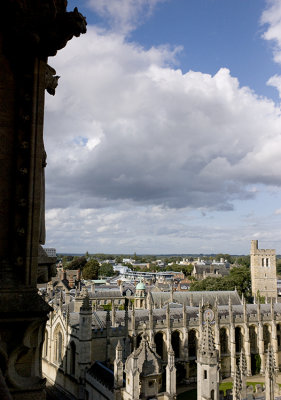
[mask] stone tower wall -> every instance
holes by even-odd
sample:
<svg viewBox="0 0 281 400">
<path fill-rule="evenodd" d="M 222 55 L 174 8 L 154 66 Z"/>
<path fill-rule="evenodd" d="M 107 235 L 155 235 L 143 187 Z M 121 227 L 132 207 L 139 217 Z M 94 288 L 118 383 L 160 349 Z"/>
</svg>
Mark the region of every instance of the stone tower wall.
<svg viewBox="0 0 281 400">
<path fill-rule="evenodd" d="M 253 296 L 257 296 L 258 294 L 261 296 L 276 298 L 277 296 L 277 287 L 276 264 L 276 251 L 273 249 L 258 249 L 258 240 L 252 240 L 251 243 L 251 255 L 250 253 L 251 270 L 252 292 Z"/>
</svg>

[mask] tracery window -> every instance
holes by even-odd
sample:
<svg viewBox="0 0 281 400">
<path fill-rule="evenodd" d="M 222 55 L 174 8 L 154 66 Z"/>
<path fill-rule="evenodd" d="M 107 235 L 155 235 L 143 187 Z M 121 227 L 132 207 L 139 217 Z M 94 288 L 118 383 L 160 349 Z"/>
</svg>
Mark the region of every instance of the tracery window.
<svg viewBox="0 0 281 400">
<path fill-rule="evenodd" d="M 70 345 L 70 373 L 71 375 L 75 375 L 75 371 L 76 357 L 76 346 L 74 342 L 71 342 Z"/>
<path fill-rule="evenodd" d="M 271 336 L 268 325 L 263 325 L 263 333 L 264 345 L 264 349 L 267 350 L 268 348 L 269 343 L 270 345 L 271 340 Z"/>
<path fill-rule="evenodd" d="M 55 338 L 55 347 L 54 351 L 55 351 L 54 357 L 54 361 L 59 364 L 61 364 L 63 357 L 63 337 L 62 332 L 60 327 L 57 327 L 56 331 L 55 329 L 55 335 L 54 340 Z"/>
<path fill-rule="evenodd" d="M 196 357 L 197 349 L 197 344 L 196 331 L 194 330 L 190 330 L 188 333 L 188 345 L 189 357 Z"/>
<path fill-rule="evenodd" d="M 225 328 L 221 328 L 220 331 L 220 338 L 221 354 L 225 354 L 228 353 L 228 337 L 227 332 Z"/>
<path fill-rule="evenodd" d="M 249 329 L 250 345 L 250 349 L 251 353 L 256 354 L 257 352 L 257 335 L 255 326 L 251 325 Z"/>
<path fill-rule="evenodd" d="M 236 327 L 235 330 L 235 340 L 236 348 L 236 352 L 238 352 L 240 353 L 242 349 L 243 345 L 243 338 L 242 334 L 241 329 L 240 327 Z"/>
<path fill-rule="evenodd" d="M 180 335 L 178 331 L 174 331 L 172 334 L 171 342 L 172 346 L 175 356 L 175 358 L 179 358 L 180 356 Z"/>
<path fill-rule="evenodd" d="M 45 336 L 43 350 L 43 357 L 47 358 L 48 354 L 48 332 L 49 331 L 45 330 Z"/>
</svg>

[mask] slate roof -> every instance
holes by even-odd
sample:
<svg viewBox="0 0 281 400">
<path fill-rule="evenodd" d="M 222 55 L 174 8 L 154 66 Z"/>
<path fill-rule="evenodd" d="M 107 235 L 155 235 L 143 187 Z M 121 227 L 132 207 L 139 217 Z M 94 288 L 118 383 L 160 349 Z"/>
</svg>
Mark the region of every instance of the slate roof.
<svg viewBox="0 0 281 400">
<path fill-rule="evenodd" d="M 106 319 L 107 311 L 94 311 L 92 314 L 92 327 L 96 329 L 105 328 L 106 326 Z M 149 310 L 144 309 L 142 310 L 135 310 L 135 319 L 136 323 L 147 323 L 149 319 Z M 182 306 L 172 307 L 171 305 L 170 310 L 170 320 L 182 320 L 183 316 L 183 310 Z M 154 321 L 166 321 L 166 308 L 162 308 L 160 309 L 153 309 L 153 317 Z M 198 319 L 198 307 L 186 306 L 187 319 Z M 70 325 L 74 325 L 79 324 L 79 313 L 71 311 L 74 302 L 69 304 L 70 310 Z M 116 310 L 115 318 L 117 325 L 124 325 L 125 315 L 125 310 Z M 219 317 L 229 317 L 229 305 L 218 305 L 218 313 Z M 247 304 L 246 306 L 248 315 L 257 315 L 258 305 L 256 304 Z M 232 306 L 233 315 L 243 315 L 243 304 Z M 261 315 L 265 315 L 271 312 L 271 304 L 262 304 L 260 307 Z M 274 303 L 274 312 L 281 315 L 281 303 Z M 128 310 L 129 324 L 130 324 L 132 314 L 132 310 Z"/>
<path fill-rule="evenodd" d="M 87 374 L 91 375 L 93 377 L 109 390 L 113 392 L 114 384 L 114 372 L 98 361 L 97 361 L 87 370 Z"/>
<path fill-rule="evenodd" d="M 215 304 L 216 298 L 219 305 L 227 305 L 229 302 L 229 297 L 231 300 L 233 305 L 238 305 L 242 303 L 237 291 L 199 291 L 185 292 L 177 291 L 173 293 L 173 301 L 182 304 L 190 304 L 190 300 L 194 306 L 199 306 L 203 298 L 204 304 L 208 303 L 211 305 Z M 153 303 L 158 307 L 162 302 L 162 306 L 171 299 L 171 292 L 151 292 L 150 291 Z"/>
</svg>

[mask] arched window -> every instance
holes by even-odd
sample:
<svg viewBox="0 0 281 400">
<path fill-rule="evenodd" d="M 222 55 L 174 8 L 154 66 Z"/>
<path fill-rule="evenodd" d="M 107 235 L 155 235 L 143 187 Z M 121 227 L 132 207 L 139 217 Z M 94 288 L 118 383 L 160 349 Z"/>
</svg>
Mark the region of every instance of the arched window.
<svg viewBox="0 0 281 400">
<path fill-rule="evenodd" d="M 46 358 L 48 357 L 48 332 L 49 331 L 45 330 L 45 335 L 43 349 L 43 357 Z"/>
<path fill-rule="evenodd" d="M 188 333 L 188 345 L 189 357 L 196 357 L 197 350 L 197 346 L 196 331 L 194 330 L 190 330 Z"/>
<path fill-rule="evenodd" d="M 257 344 L 257 338 L 256 327 L 253 325 L 251 325 L 249 329 L 250 345 L 250 350 L 252 354 L 254 354 L 258 353 Z"/>
<path fill-rule="evenodd" d="M 136 347 L 138 348 L 140 345 L 142 338 L 142 333 L 138 335 L 136 339 Z"/>
<path fill-rule="evenodd" d="M 227 354 L 228 352 L 228 337 L 227 332 L 225 328 L 221 328 L 220 331 L 220 338 L 221 354 Z"/>
<path fill-rule="evenodd" d="M 179 358 L 180 356 L 180 335 L 178 331 L 174 331 L 172 334 L 171 342 L 172 346 L 175 356 L 175 358 Z"/>
<path fill-rule="evenodd" d="M 60 327 L 57 327 L 55 331 L 55 358 L 54 356 L 55 362 L 56 362 L 60 364 L 62 362 L 63 354 L 63 336 Z"/>
<path fill-rule="evenodd" d="M 163 333 L 161 332 L 157 332 L 154 338 L 154 339 L 156 347 L 156 352 L 163 360 L 163 352 L 164 348 L 163 337 Z"/>
<path fill-rule="evenodd" d="M 268 325 L 263 325 L 263 333 L 264 345 L 264 349 L 267 350 L 268 348 L 269 343 L 270 345 L 271 340 L 271 336 Z"/>
<path fill-rule="evenodd" d="M 240 353 L 242 349 L 243 345 L 243 339 L 241 329 L 240 327 L 236 327 L 235 330 L 235 340 L 236 348 L 236 352 L 238 352 Z"/>
<path fill-rule="evenodd" d="M 74 342 L 71 342 L 70 347 L 70 373 L 71 375 L 75 375 L 75 371 L 76 357 L 76 346 Z"/>
</svg>

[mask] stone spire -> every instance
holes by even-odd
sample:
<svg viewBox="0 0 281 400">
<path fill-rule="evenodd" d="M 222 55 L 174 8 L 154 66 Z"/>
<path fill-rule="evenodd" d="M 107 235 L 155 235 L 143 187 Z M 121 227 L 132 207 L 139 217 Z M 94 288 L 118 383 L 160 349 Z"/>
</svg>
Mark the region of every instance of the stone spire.
<svg viewBox="0 0 281 400">
<path fill-rule="evenodd" d="M 174 291 L 173 284 L 171 284 L 170 293 L 170 301 L 172 304 L 174 300 L 173 295 Z"/>
<path fill-rule="evenodd" d="M 170 328 L 170 306 L 168 302 L 166 310 L 166 325 L 169 330 Z"/>
<path fill-rule="evenodd" d="M 123 387 L 123 349 L 119 339 L 117 346 L 116 347 L 116 354 L 114 362 L 114 386 L 117 390 L 118 389 Z"/>
<path fill-rule="evenodd" d="M 151 391 L 156 396 L 160 390 L 160 386 L 162 371 L 162 362 L 160 357 L 154 352 L 149 343 L 147 334 L 144 324 L 144 330 L 139 348 L 133 351 L 128 357 L 125 364 L 126 382 L 126 389 L 125 387 L 126 398 L 129 398 L 133 400 L 138 400 L 140 397 L 140 387 L 144 390 L 143 394 L 144 398 L 151 396 Z M 153 377 L 153 387 L 148 385 Z"/>
<path fill-rule="evenodd" d="M 133 303 L 132 307 L 131 316 L 131 329 L 134 334 L 135 332 L 135 308 Z"/>
<path fill-rule="evenodd" d="M 61 309 L 63 305 L 63 293 L 61 289 L 59 296 L 59 308 Z"/>
<path fill-rule="evenodd" d="M 246 393 L 247 387 L 246 381 L 247 371 L 247 364 L 245 354 L 243 349 L 242 348 L 240 355 L 239 366 L 241 381 L 241 394 L 242 398 L 246 398 L 247 396 L 247 391 Z"/>
<path fill-rule="evenodd" d="M 168 361 L 166 369 L 166 391 L 171 398 L 176 395 L 176 374 L 175 361 L 175 357 L 173 349 L 170 347 L 168 351 Z"/>
<path fill-rule="evenodd" d="M 87 294 L 83 299 L 82 305 L 80 310 L 83 311 L 91 311 L 90 303 L 89 301 L 89 297 Z"/>
<path fill-rule="evenodd" d="M 184 300 L 183 305 L 183 327 L 186 327 L 187 325 L 187 318 L 186 307 L 186 303 Z"/>
<path fill-rule="evenodd" d="M 247 323 L 248 319 L 247 308 L 245 297 L 243 295 L 243 318 L 245 323 Z"/>
<path fill-rule="evenodd" d="M 112 326 L 115 327 L 116 319 L 116 310 L 114 302 L 114 300 L 111 300 L 111 306 L 112 310 L 111 315 Z"/>
<path fill-rule="evenodd" d="M 216 350 L 213 336 L 211 327 L 208 320 L 207 320 L 205 325 L 204 326 L 201 344 L 201 347 L 200 352 L 205 355 L 213 354 L 215 351 Z"/>
<path fill-rule="evenodd" d="M 218 400 L 219 398 L 219 371 L 218 364 L 219 362 L 218 351 L 215 347 L 214 340 L 211 327 L 208 318 L 203 326 L 202 336 L 200 338 L 199 348 L 197 362 L 197 399 L 200 400 L 213 398 L 211 399 Z"/>
<path fill-rule="evenodd" d="M 275 396 L 276 378 L 276 365 L 272 345 L 269 345 L 268 347 L 266 364 L 265 373 L 265 389 L 266 393 L 265 396 L 265 400 L 274 400 Z"/>
<path fill-rule="evenodd" d="M 236 368 L 233 380 L 233 400 L 241 400 L 242 382 L 241 378 L 241 374 L 239 365 L 237 365 Z"/>
</svg>

